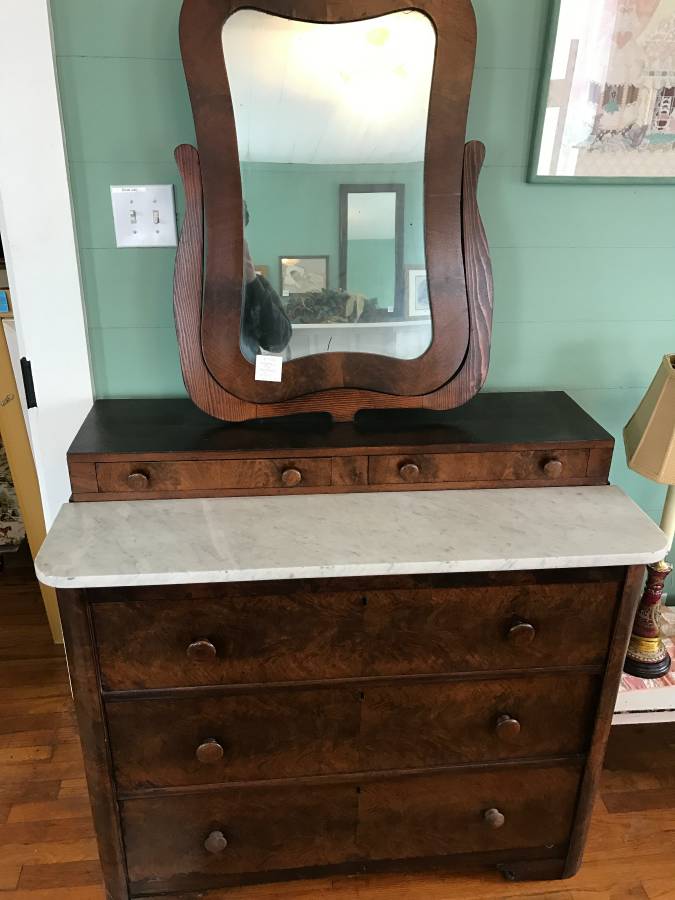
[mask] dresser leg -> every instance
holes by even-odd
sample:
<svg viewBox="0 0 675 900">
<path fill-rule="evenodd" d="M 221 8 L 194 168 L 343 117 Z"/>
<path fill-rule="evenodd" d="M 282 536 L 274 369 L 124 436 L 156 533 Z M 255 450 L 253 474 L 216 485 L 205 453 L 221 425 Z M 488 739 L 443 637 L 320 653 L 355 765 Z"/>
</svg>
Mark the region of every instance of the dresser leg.
<svg viewBox="0 0 675 900">
<path fill-rule="evenodd" d="M 529 860 L 498 864 L 497 868 L 502 874 L 506 880 L 515 882 L 532 881 L 558 880 L 562 878 L 565 865 L 565 859 L 547 859 L 543 860 Z"/>
</svg>

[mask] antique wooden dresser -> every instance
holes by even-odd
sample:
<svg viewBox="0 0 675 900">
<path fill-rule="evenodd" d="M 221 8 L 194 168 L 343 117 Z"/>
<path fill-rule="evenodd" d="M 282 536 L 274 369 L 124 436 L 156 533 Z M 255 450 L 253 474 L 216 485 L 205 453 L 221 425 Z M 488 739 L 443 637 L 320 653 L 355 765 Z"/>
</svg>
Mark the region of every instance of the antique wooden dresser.
<svg viewBox="0 0 675 900">
<path fill-rule="evenodd" d="M 40 579 L 57 588 L 108 897 L 194 897 L 230 885 L 319 875 L 436 867 L 497 867 L 510 879 L 571 876 L 580 863 L 630 628 L 642 579 L 642 566 L 663 554 L 666 538 L 617 488 L 573 483 L 492 490 L 426 490 L 287 495 L 131 502 L 73 503 L 63 508 L 36 562 Z M 583 451 L 589 459 L 607 438 L 566 398 L 552 398 L 559 414 L 545 426 L 560 444 L 539 437 L 550 457 Z M 430 430 L 450 460 L 454 439 L 481 458 L 470 407 L 449 413 Z M 115 410 L 100 404 L 73 447 L 74 492 L 85 452 L 96 456 L 92 420 L 99 438 Z M 140 430 L 135 462 L 162 461 Z M 398 461 L 390 433 L 379 432 L 369 439 Z M 92 465 L 130 468 L 123 455 Z M 545 396 L 519 398 L 531 415 Z M 515 404 L 509 427 L 527 430 Z M 166 445 L 185 461 L 191 456 L 184 445 Z M 256 439 L 255 427 L 238 434 L 239 444 Z M 236 433 L 225 429 L 214 441 L 235 441 Z M 483 395 L 482 404 L 511 402 Z M 194 439 L 205 440 L 201 418 Z M 116 439 L 109 449 L 130 451 Z M 422 425 L 418 440 L 432 440 Z"/>
</svg>

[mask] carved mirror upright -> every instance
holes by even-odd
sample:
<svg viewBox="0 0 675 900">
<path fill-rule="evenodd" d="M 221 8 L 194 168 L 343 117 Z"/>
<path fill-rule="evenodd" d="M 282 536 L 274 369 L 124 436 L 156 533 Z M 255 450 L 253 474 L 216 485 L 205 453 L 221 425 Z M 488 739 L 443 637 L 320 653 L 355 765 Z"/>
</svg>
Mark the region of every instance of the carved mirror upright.
<svg viewBox="0 0 675 900">
<path fill-rule="evenodd" d="M 191 399 L 209 415 L 232 421 L 322 410 L 343 421 L 364 408 L 411 407 L 447 409 L 466 403 L 481 387 L 487 374 L 492 316 L 492 283 L 488 249 L 475 195 L 485 151 L 482 143 L 464 143 L 477 31 L 471 0 L 332 0 L 184 0 L 180 24 L 181 48 L 194 117 L 198 149 L 183 144 L 175 151 L 186 192 L 186 213 L 176 260 L 174 304 L 183 375 Z"/>
</svg>

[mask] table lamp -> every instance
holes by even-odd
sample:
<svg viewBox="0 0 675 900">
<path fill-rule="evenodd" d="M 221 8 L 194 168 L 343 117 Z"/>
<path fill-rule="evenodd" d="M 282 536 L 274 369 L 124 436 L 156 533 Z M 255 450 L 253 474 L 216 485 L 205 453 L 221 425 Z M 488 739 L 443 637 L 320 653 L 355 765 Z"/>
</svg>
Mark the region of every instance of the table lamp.
<svg viewBox="0 0 675 900">
<path fill-rule="evenodd" d="M 665 356 L 650 387 L 635 413 L 624 429 L 624 439 L 628 464 L 631 469 L 654 481 L 668 486 L 661 527 L 672 543 L 675 530 L 675 354 Z M 669 672 L 671 660 L 661 638 L 660 629 L 660 607 L 665 581 L 673 568 L 665 561 L 648 566 L 647 581 L 635 620 L 624 669 L 629 674 L 644 678 L 658 678 Z"/>
</svg>

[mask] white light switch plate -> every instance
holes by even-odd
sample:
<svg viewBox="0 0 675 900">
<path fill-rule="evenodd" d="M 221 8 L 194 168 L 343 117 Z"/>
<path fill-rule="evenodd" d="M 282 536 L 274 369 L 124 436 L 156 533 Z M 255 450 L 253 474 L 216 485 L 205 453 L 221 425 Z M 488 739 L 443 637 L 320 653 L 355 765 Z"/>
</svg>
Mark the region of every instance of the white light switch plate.
<svg viewBox="0 0 675 900">
<path fill-rule="evenodd" d="M 177 244 L 176 220 L 173 185 L 150 185 L 146 186 L 111 186 L 111 195 L 117 248 L 139 247 L 171 247 Z"/>
</svg>

